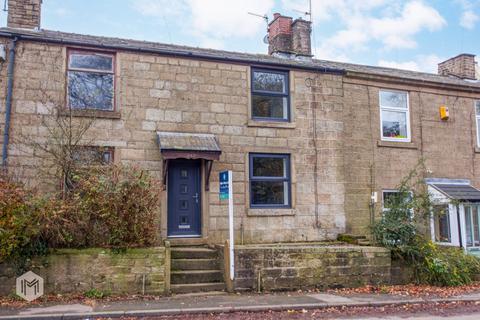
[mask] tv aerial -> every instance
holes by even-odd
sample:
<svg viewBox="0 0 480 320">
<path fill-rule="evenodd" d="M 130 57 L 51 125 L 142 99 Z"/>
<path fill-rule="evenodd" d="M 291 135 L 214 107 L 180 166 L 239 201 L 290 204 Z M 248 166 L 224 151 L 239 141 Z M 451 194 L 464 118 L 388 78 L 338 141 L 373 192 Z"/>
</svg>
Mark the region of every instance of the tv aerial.
<svg viewBox="0 0 480 320">
<path fill-rule="evenodd" d="M 266 14 L 262 15 L 257 13 L 250 12 L 246 12 L 250 15 L 262 18 L 266 23 L 268 26 L 269 18 L 268 20 L 268 15 Z"/>
<path fill-rule="evenodd" d="M 267 14 L 265 14 L 263 15 L 251 12 L 246 12 L 250 15 L 258 17 L 263 19 L 265 22 L 268 29 L 269 19 Z M 266 34 L 263 39 L 263 41 L 265 44 L 269 44 L 268 35 L 269 34 Z"/>
<path fill-rule="evenodd" d="M 293 9 L 291 10 L 299 13 L 305 16 L 306 19 L 308 16 L 308 19 L 311 23 L 312 21 L 312 2 L 313 1 L 309 0 L 309 7 L 308 11 L 304 11 L 296 9 Z"/>
</svg>

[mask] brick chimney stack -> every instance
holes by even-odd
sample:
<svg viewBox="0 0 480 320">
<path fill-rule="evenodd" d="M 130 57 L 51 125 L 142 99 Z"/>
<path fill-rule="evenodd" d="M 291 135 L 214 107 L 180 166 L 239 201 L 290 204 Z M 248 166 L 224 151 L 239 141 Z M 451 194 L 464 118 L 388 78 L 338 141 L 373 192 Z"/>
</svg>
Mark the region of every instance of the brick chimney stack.
<svg viewBox="0 0 480 320">
<path fill-rule="evenodd" d="M 461 54 L 438 64 L 438 74 L 446 76 L 453 76 L 457 77 L 461 79 L 470 80 L 477 80 L 476 73 L 476 68 L 475 55 L 471 54 Z"/>
<path fill-rule="evenodd" d="M 275 12 L 273 21 L 269 25 L 268 31 L 269 47 L 269 54 L 284 57 L 297 57 L 295 56 L 311 57 L 311 22 L 299 18 L 294 21 L 291 17 L 284 16 Z"/>
<path fill-rule="evenodd" d="M 41 9 L 42 0 L 8 0 L 8 10 L 7 27 L 11 28 L 34 29 L 40 29 Z"/>
</svg>

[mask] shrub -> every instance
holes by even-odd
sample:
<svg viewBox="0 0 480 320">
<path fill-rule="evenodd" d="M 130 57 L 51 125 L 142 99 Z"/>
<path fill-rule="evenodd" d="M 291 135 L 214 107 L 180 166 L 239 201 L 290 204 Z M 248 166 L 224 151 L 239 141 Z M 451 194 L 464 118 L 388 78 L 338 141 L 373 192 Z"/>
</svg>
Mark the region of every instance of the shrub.
<svg viewBox="0 0 480 320">
<path fill-rule="evenodd" d="M 415 268 L 415 278 L 418 283 L 424 283 L 441 286 L 456 286 L 469 284 L 473 281 L 476 274 L 480 273 L 480 260 L 474 256 L 469 255 L 459 248 L 451 248 L 439 246 L 431 241 L 426 241 L 422 239 L 417 239 L 417 245 L 410 247 L 410 251 L 404 251 L 410 256 Z"/>
<path fill-rule="evenodd" d="M 156 242 L 156 227 L 155 220 L 159 206 L 159 196 L 160 184 L 144 171 L 134 167 L 115 166 L 102 166 L 83 170 L 75 175 L 75 189 L 70 192 L 67 197 L 43 196 L 4 176 L 0 176 L 0 262 L 7 260 L 27 259 L 32 256 L 47 252 L 48 248 L 68 247 L 72 248 L 89 247 L 108 247 L 115 248 L 151 246 Z"/>
<path fill-rule="evenodd" d="M 7 260 L 16 260 L 36 254 L 45 252 L 46 247 L 41 234 L 42 229 L 39 222 L 46 204 L 45 200 L 28 191 L 21 183 L 14 181 L 3 173 L 0 177 L 0 262 Z"/>
<path fill-rule="evenodd" d="M 155 219 L 159 208 L 159 195 L 160 185 L 144 171 L 134 167 L 113 165 L 95 167 L 80 171 L 73 178 L 75 182 L 75 188 L 64 201 L 65 205 L 60 214 L 55 217 L 56 224 L 61 227 L 50 234 L 49 241 L 52 247 L 140 247 L 154 244 L 156 237 Z"/>
</svg>

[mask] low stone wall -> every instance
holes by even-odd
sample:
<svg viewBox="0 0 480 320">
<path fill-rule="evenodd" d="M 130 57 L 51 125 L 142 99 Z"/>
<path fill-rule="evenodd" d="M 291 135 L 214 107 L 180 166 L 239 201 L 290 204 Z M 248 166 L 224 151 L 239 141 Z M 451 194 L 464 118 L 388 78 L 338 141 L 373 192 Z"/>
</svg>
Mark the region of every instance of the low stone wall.
<svg viewBox="0 0 480 320">
<path fill-rule="evenodd" d="M 251 245 L 235 247 L 235 277 L 234 284 L 236 290 L 263 290 L 267 291 L 280 290 L 289 290 L 303 288 L 323 288 L 355 287 L 368 284 L 377 285 L 390 283 L 391 261 L 391 255 L 389 250 L 377 247 L 345 246 L 330 246 L 310 244 L 303 245 Z"/>
<path fill-rule="evenodd" d="M 124 252 L 117 253 L 107 249 L 60 249 L 47 256 L 34 258 L 30 270 L 44 278 L 45 286 L 45 293 L 60 294 L 77 292 L 82 293 L 91 289 L 96 289 L 115 294 L 128 293 L 163 294 L 165 290 L 165 267 L 166 261 L 165 256 L 166 252 L 164 247 L 128 249 Z M 15 279 L 18 274 L 12 265 L 0 264 L 0 295 L 6 295 L 15 292 Z"/>
</svg>

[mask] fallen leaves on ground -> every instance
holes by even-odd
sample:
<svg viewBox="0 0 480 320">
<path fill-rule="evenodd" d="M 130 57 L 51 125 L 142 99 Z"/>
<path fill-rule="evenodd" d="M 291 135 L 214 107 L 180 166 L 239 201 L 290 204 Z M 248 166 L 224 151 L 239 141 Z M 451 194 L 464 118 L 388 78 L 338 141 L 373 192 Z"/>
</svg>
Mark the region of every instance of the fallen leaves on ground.
<svg viewBox="0 0 480 320">
<path fill-rule="evenodd" d="M 0 296 L 0 307 L 19 308 L 29 306 L 39 306 L 49 304 L 63 304 L 80 303 L 92 306 L 100 302 L 104 303 L 118 301 L 129 301 L 152 300 L 157 300 L 163 297 L 162 296 L 148 295 L 110 295 L 98 299 L 85 297 L 82 293 L 77 294 L 49 295 L 44 295 L 30 303 L 15 295 L 7 296 Z"/>
<path fill-rule="evenodd" d="M 328 308 L 307 310 L 303 309 L 299 310 L 277 311 L 253 312 L 238 312 L 214 314 L 188 314 L 140 318 L 146 320 L 155 320 L 159 319 L 172 320 L 198 320 L 202 319 L 211 320 L 262 320 L 305 319 L 337 319 L 340 317 L 343 319 L 358 319 L 358 317 L 367 317 L 383 319 L 389 316 L 396 316 L 405 317 L 423 315 L 430 315 L 435 318 L 446 317 L 461 314 L 470 314 L 478 312 L 478 303 L 472 302 L 461 302 L 453 303 L 419 303 L 397 306 L 399 305 L 390 305 L 379 307 L 332 307 Z M 120 320 L 137 320 L 139 318 L 125 317 Z M 98 320 L 108 320 L 106 319 L 95 319 Z"/>
<path fill-rule="evenodd" d="M 348 288 L 327 290 L 329 293 L 345 295 L 362 294 L 385 294 L 401 296 L 418 297 L 437 297 L 444 298 L 476 292 L 480 292 L 480 282 L 471 283 L 473 284 L 454 287 L 441 287 L 426 285 L 416 285 L 412 284 L 404 285 L 382 286 L 367 286 L 356 288 Z"/>
</svg>

